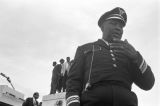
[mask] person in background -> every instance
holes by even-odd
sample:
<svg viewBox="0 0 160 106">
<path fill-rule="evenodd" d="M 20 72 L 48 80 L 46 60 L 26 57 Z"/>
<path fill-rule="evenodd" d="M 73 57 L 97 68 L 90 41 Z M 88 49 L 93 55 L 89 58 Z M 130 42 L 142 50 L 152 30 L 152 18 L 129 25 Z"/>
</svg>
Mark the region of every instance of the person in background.
<svg viewBox="0 0 160 106">
<path fill-rule="evenodd" d="M 53 68 L 54 66 L 52 73 L 51 85 L 50 94 L 55 94 L 56 92 L 56 90 L 58 82 L 58 75 L 59 77 L 58 72 L 56 68 L 57 62 L 55 60 L 53 63 Z"/>
<path fill-rule="evenodd" d="M 63 88 L 62 82 L 65 70 L 64 65 L 64 59 L 60 59 L 60 64 L 58 64 L 58 72 L 60 72 L 59 80 L 58 83 L 59 81 L 58 86 L 57 90 L 60 92 L 64 89 Z"/>
<path fill-rule="evenodd" d="M 38 106 L 38 104 L 39 104 L 37 100 L 39 97 L 39 93 L 37 92 L 36 91 L 33 95 L 33 97 L 29 97 L 26 99 L 22 105 L 23 106 Z"/>
<path fill-rule="evenodd" d="M 63 76 L 62 83 L 63 92 L 67 91 L 66 90 L 66 82 L 70 68 L 71 64 L 70 61 L 70 57 L 66 57 L 66 62 L 64 64 L 65 71 Z"/>
<path fill-rule="evenodd" d="M 64 63 L 65 69 L 65 73 L 66 71 L 68 75 L 71 65 L 70 57 L 66 57 L 66 62 Z"/>
<path fill-rule="evenodd" d="M 78 47 L 75 55 L 74 62 L 70 69 L 68 76 L 66 88 L 66 100 L 67 106 L 138 106 L 138 100 L 136 94 L 132 91 L 131 87 L 133 83 L 143 90 L 149 90 L 154 86 L 155 79 L 150 67 L 145 60 L 141 54 L 126 40 L 122 40 L 123 29 L 126 25 L 127 21 L 127 15 L 125 11 L 121 7 L 117 7 L 103 14 L 98 21 L 98 25 L 102 32 L 102 38 L 97 41 L 89 43 L 83 45 Z"/>
</svg>

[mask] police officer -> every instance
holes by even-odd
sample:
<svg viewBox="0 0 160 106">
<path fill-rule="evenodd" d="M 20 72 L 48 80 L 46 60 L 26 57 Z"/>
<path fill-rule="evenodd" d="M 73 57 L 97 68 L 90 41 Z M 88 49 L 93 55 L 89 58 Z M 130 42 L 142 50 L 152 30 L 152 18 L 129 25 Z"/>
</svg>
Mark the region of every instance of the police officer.
<svg viewBox="0 0 160 106">
<path fill-rule="evenodd" d="M 125 27 L 127 21 L 127 17 L 126 12 L 121 8 L 117 7 L 112 10 L 105 13 L 101 16 L 98 22 L 98 25 L 101 29 L 103 34 L 102 39 L 98 39 L 98 41 L 88 43 L 78 47 L 75 55 L 74 62 L 70 70 L 67 82 L 67 89 L 66 94 L 67 106 L 138 106 L 138 102 L 136 94 L 132 90 L 131 92 L 131 87 L 134 82 L 139 88 L 145 90 L 149 90 L 153 87 L 155 79 L 150 67 L 146 62 L 140 53 L 126 40 L 122 41 L 123 28 Z"/>
</svg>

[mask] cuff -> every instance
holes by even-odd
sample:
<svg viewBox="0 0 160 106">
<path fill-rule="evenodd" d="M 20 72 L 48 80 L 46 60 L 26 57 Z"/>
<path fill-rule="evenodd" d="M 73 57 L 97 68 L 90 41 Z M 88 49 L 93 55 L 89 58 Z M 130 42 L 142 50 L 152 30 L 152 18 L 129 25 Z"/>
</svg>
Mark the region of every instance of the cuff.
<svg viewBox="0 0 160 106">
<path fill-rule="evenodd" d="M 67 106 L 80 106 L 80 99 L 78 95 L 71 95 L 73 96 L 69 96 L 66 101 Z"/>
<path fill-rule="evenodd" d="M 146 62 L 143 58 L 139 52 L 138 53 L 138 57 L 135 63 L 136 65 L 137 63 L 138 67 L 142 74 L 146 71 L 148 66 Z"/>
<path fill-rule="evenodd" d="M 142 74 L 147 70 L 147 66 L 148 66 L 144 59 L 143 59 L 140 66 L 139 67 L 140 70 Z"/>
</svg>

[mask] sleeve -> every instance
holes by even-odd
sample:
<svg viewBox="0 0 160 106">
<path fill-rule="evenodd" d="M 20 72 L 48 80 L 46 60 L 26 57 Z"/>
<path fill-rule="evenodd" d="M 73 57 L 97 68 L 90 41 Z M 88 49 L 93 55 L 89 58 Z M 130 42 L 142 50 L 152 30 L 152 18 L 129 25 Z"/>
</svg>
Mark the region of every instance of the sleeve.
<svg viewBox="0 0 160 106">
<path fill-rule="evenodd" d="M 84 57 L 82 50 L 80 50 L 80 47 L 78 47 L 75 55 L 74 62 L 70 69 L 68 76 L 68 78 L 66 84 L 66 100 L 67 106 L 80 106 L 80 94 L 83 88 L 82 86 L 83 84 L 83 73 Z"/>
<path fill-rule="evenodd" d="M 139 87 L 144 90 L 150 90 L 153 86 L 155 81 L 154 74 L 153 74 L 151 69 L 150 67 L 146 62 L 139 52 L 138 53 L 137 60 L 133 62 L 132 70 L 133 70 L 132 72 L 134 83 Z"/>
</svg>

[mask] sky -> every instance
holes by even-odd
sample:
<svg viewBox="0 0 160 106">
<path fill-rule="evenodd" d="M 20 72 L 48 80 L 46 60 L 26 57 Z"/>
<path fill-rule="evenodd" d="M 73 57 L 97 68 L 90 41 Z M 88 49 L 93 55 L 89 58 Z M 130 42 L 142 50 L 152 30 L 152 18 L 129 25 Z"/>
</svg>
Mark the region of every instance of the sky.
<svg viewBox="0 0 160 106">
<path fill-rule="evenodd" d="M 138 86 L 133 85 L 132 90 L 138 95 L 139 106 L 156 106 L 160 105 L 160 90 L 160 78 L 159 80 L 160 72 L 160 54 L 160 43 L 159 28 L 160 22 L 159 18 L 160 8 L 160 2 L 157 0 L 88 0 L 0 0 L 0 71 L 10 77 L 12 83 L 16 90 L 24 94 L 26 98 L 33 95 L 36 90 L 40 93 L 39 101 L 41 101 L 43 96 L 49 94 L 50 90 L 50 86 L 53 66 L 52 67 L 52 62 L 55 61 L 59 62 L 61 58 L 65 59 L 68 55 L 73 60 L 75 53 L 77 47 L 83 44 L 94 41 L 102 37 L 101 31 L 97 24 L 98 19 L 103 13 L 116 7 L 122 7 L 127 13 L 128 18 L 126 27 L 124 29 L 123 39 L 127 39 L 142 55 L 146 61 L 151 67 L 156 79 L 155 85 L 152 89 L 148 91 L 144 91 L 137 87 Z M 11 86 L 4 77 L 0 76 L 0 85 L 6 85 Z"/>
</svg>

